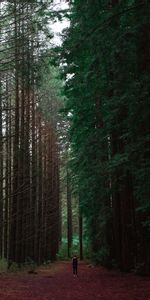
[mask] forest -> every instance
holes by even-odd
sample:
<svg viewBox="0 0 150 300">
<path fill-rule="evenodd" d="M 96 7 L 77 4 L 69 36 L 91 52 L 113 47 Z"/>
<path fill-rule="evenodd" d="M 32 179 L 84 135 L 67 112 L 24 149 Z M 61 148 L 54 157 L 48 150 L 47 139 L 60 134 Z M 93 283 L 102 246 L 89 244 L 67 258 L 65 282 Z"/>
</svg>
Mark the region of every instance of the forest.
<svg viewBox="0 0 150 300">
<path fill-rule="evenodd" d="M 150 99 L 150 6 L 149 0 L 91 0 L 49 1 L 45 0 L 29 1 L 12 0 L 14 1 L 1 1 L 0 6 L 0 175 L 0 261 L 5 261 L 9 269 L 14 264 L 20 267 L 27 262 L 31 261 L 38 265 L 58 259 L 69 259 L 75 252 L 81 259 L 88 259 L 94 263 L 110 269 L 112 268 L 127 272 L 134 270 L 139 274 L 150 275 Z M 57 46 L 53 41 L 54 36 L 50 24 L 65 21 L 69 24 L 61 33 L 61 43 Z M 68 4 L 63 10 L 63 2 Z"/>
</svg>

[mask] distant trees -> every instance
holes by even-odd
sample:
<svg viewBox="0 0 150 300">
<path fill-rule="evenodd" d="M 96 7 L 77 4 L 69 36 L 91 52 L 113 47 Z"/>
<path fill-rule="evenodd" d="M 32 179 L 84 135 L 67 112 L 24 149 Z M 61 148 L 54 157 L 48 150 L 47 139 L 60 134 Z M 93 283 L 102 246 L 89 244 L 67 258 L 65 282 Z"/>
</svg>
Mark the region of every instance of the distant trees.
<svg viewBox="0 0 150 300">
<path fill-rule="evenodd" d="M 150 47 L 148 31 L 150 26 L 149 17 L 150 6 L 148 1 L 100 1 L 74 1 L 71 5 L 71 10 L 70 14 L 71 26 L 64 34 L 64 40 L 61 57 L 64 64 L 63 72 L 66 79 L 66 91 L 67 99 L 65 105 L 65 110 L 70 121 L 70 139 L 74 161 L 73 169 L 78 179 L 78 187 L 80 198 L 80 206 L 86 219 L 94 258 L 106 265 L 117 265 L 123 270 L 130 270 L 135 267 L 143 266 L 146 272 L 150 270 L 149 252 L 150 242 L 150 193 L 149 174 L 150 162 L 149 131 L 150 127 L 149 90 L 149 80 L 150 62 L 149 57 Z"/>
<path fill-rule="evenodd" d="M 58 248 L 60 235 L 59 188 L 59 166 L 57 133 L 56 133 L 58 118 L 57 119 L 58 100 L 60 97 L 57 92 L 56 85 L 51 88 L 50 86 L 48 95 L 42 93 L 44 86 L 44 81 L 42 81 L 40 72 L 44 70 L 40 66 L 44 68 L 45 60 L 45 56 L 49 56 L 49 51 L 47 50 L 46 39 L 50 35 L 46 25 L 45 14 L 48 4 L 32 2 L 22 2 L 17 1 L 5 1 L 1 3 L 1 28 L 0 69 L 1 73 L 0 82 L 0 171 L 0 256 L 7 259 L 9 262 L 14 261 L 18 263 L 23 263 L 29 258 L 38 263 L 42 263 L 43 261 L 55 259 Z M 51 82 L 55 80 L 55 70 L 48 68 L 46 76 L 49 74 Z M 46 110 L 44 107 L 44 100 L 46 103 Z M 51 107 L 55 107 L 52 113 Z M 50 114 L 45 114 L 47 110 Z"/>
</svg>

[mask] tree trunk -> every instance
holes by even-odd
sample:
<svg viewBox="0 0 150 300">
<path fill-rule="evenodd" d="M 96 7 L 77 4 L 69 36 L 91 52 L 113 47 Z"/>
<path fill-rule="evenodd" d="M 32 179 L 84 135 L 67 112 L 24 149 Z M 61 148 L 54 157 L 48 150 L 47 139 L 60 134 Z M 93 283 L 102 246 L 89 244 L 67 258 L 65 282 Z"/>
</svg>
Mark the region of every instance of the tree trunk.
<svg viewBox="0 0 150 300">
<path fill-rule="evenodd" d="M 79 246 L 80 252 L 79 250 L 80 254 L 80 260 L 83 260 L 83 218 L 82 213 L 80 208 L 80 204 L 79 207 Z"/>
<path fill-rule="evenodd" d="M 72 244 L 72 211 L 71 194 L 70 177 L 69 171 L 67 166 L 67 230 L 68 246 L 68 257 L 72 256 L 71 255 L 70 251 Z"/>
</svg>

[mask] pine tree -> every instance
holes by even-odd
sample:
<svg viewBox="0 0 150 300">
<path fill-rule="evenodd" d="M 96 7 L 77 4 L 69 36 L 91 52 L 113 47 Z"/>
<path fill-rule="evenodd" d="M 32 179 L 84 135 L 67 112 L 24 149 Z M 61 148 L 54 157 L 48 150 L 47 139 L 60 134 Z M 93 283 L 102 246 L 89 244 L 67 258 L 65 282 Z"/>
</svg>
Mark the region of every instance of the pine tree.
<svg viewBox="0 0 150 300">
<path fill-rule="evenodd" d="M 32 260 L 38 263 L 55 258 L 58 249 L 59 237 L 59 233 L 58 229 L 59 225 L 59 171 L 57 138 L 56 135 L 58 118 L 57 118 L 60 95 L 57 88 L 52 82 L 56 80 L 56 72 L 53 67 L 48 67 L 44 73 L 43 78 L 48 70 L 50 83 L 48 100 L 46 94 L 42 93 L 45 84 L 40 72 L 42 67 L 50 64 L 50 60 L 45 61 L 45 57 L 48 57 L 49 51 L 47 47 L 44 43 L 51 35 L 46 25 L 47 21 L 46 15 L 52 16 L 47 9 L 51 8 L 50 4 L 27 2 L 23 3 L 17 0 L 12 2 L 6 0 L 2 7 L 2 18 L 1 22 L 2 38 L 2 46 L 0 54 L 1 64 L 1 94 L 2 100 L 0 108 L 0 146 L 1 154 L 0 158 L 1 170 L 0 192 L 1 197 L 0 208 L 1 221 L 0 244 L 0 255 L 8 259 L 10 265 L 14 261 L 20 265 L 27 260 Z M 47 116 L 47 111 L 50 106 L 56 108 Z M 41 41 L 41 35 L 44 37 Z"/>
<path fill-rule="evenodd" d="M 114 1 L 93 2 L 79 1 L 72 2 L 70 17 L 72 26 L 65 32 L 62 53 L 62 62 L 65 63 L 63 72 L 66 79 L 66 94 L 68 99 L 65 104 L 65 111 L 70 120 L 70 140 L 74 159 L 73 170 L 78 178 L 78 189 L 80 196 L 80 206 L 86 219 L 94 257 L 105 265 L 111 265 L 113 261 L 123 270 L 129 270 L 141 263 L 146 266 L 149 256 L 144 254 L 144 249 L 149 249 L 148 235 L 149 229 L 149 202 L 148 198 L 149 192 L 148 174 L 149 164 L 149 139 L 148 135 L 149 121 L 149 114 L 147 93 L 148 89 L 147 75 L 149 71 L 149 59 L 147 54 L 149 50 L 149 39 L 147 34 L 149 26 L 148 15 L 149 5 L 147 1 L 132 2 Z M 142 115 L 138 116 L 141 110 Z"/>
</svg>

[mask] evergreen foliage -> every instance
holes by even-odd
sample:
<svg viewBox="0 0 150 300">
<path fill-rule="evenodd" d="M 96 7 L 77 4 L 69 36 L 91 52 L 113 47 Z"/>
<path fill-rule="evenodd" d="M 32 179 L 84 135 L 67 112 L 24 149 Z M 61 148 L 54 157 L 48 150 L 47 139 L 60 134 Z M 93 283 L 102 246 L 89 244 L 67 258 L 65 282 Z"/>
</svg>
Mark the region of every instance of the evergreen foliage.
<svg viewBox="0 0 150 300">
<path fill-rule="evenodd" d="M 50 3 L 43 1 L 2 1 L 1 6 L 1 30 L 0 67 L 1 74 L 0 79 L 0 257 L 7 260 L 10 268 L 13 263 L 20 265 L 27 261 L 33 261 L 39 264 L 46 261 L 55 260 L 58 249 L 60 234 L 59 184 L 59 173 L 57 125 L 60 119 L 57 116 L 60 99 L 60 82 L 57 78 L 57 70 L 50 66 L 50 51 L 48 48 L 48 43 L 52 36 L 48 26 L 48 20 L 46 16 L 51 9 Z"/>
<path fill-rule="evenodd" d="M 65 89 L 67 98 L 65 102 L 65 111 L 70 123 L 70 130 L 69 134 L 71 143 L 72 159 L 71 165 L 76 178 L 80 201 L 80 207 L 85 217 L 91 243 L 94 258 L 106 265 L 117 265 L 123 270 L 130 270 L 142 263 L 145 267 L 145 271 L 150 272 L 149 250 L 150 246 L 150 141 L 149 76 L 150 66 L 150 38 L 149 34 L 150 24 L 149 16 L 150 10 L 149 1 L 120 1 L 114 0 L 110 1 L 74 0 L 70 6 L 70 28 L 64 32 L 64 40 L 61 52 L 61 61 L 63 65 L 63 75 L 66 81 Z"/>
</svg>

